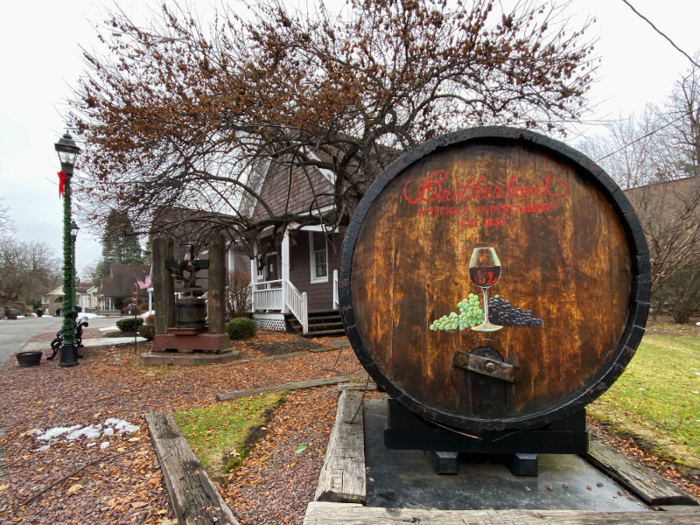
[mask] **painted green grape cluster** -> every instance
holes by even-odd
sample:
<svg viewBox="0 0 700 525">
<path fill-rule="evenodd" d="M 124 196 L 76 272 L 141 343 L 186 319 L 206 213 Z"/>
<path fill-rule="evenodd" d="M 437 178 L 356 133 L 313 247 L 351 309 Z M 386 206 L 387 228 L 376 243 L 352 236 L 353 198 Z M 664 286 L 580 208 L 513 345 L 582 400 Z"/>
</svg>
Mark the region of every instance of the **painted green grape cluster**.
<svg viewBox="0 0 700 525">
<path fill-rule="evenodd" d="M 480 306 L 479 297 L 474 294 L 469 294 L 469 298 L 463 300 L 457 304 L 460 313 L 452 312 L 432 322 L 429 328 L 434 331 L 441 330 L 455 330 L 458 328 L 464 330 L 469 327 L 482 323 L 484 320 L 484 312 Z"/>
</svg>

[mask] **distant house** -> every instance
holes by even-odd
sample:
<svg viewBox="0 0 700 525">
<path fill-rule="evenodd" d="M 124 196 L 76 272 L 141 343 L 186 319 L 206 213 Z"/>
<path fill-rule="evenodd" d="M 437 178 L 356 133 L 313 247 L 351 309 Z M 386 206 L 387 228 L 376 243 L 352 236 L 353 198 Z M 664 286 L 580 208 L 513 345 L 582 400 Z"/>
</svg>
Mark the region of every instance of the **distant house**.
<svg viewBox="0 0 700 525">
<path fill-rule="evenodd" d="M 146 275 L 150 273 L 150 265 L 137 265 L 113 264 L 110 268 L 110 273 L 109 277 L 104 277 L 101 282 L 101 305 L 103 309 L 110 310 L 120 309 L 123 306 L 129 304 L 133 294 L 133 290 L 137 278 L 142 281 L 145 281 Z M 148 298 L 148 293 L 146 289 L 138 288 L 138 297 L 143 298 Z"/>
<path fill-rule="evenodd" d="M 300 227 L 291 225 L 284 234 L 280 251 L 266 254 L 260 266 L 255 259 L 250 261 L 252 306 L 253 317 L 257 326 L 264 329 L 296 331 L 305 335 L 331 335 L 344 333 L 339 311 L 338 286 L 338 270 L 340 251 L 346 228 L 341 226 L 332 232 L 325 231 L 322 226 L 314 225 Z M 261 198 L 269 205 L 273 212 L 281 214 L 286 210 L 291 213 L 312 215 L 332 209 L 335 180 L 335 174 L 330 170 L 307 167 L 305 172 L 298 168 L 299 173 L 289 174 L 289 170 L 271 161 L 257 183 Z M 258 202 L 246 210 L 257 220 L 266 218 L 264 207 Z M 261 237 L 271 236 L 273 231 L 267 230 Z"/>
<path fill-rule="evenodd" d="M 91 283 L 78 283 L 76 286 L 76 304 L 82 308 L 82 311 L 88 311 L 99 308 L 99 290 Z M 48 293 L 42 300 L 42 308 L 47 314 L 60 316 L 61 312 L 63 297 L 63 287 L 61 285 Z"/>
</svg>

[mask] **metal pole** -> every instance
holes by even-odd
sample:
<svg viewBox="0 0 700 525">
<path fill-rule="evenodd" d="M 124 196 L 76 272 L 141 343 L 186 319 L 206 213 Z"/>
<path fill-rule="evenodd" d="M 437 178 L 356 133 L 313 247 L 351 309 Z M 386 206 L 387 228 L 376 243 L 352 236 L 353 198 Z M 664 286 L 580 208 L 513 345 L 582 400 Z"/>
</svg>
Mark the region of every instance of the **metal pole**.
<svg viewBox="0 0 700 525">
<path fill-rule="evenodd" d="M 62 325 L 63 338 L 58 367 L 69 367 L 78 365 L 77 351 L 75 347 L 76 323 L 77 313 L 75 309 L 74 249 L 71 231 L 71 193 L 70 184 L 73 172 L 73 165 L 62 163 L 61 167 L 66 176 L 64 188 L 64 216 L 63 247 L 64 251 L 62 312 L 64 317 Z"/>
</svg>

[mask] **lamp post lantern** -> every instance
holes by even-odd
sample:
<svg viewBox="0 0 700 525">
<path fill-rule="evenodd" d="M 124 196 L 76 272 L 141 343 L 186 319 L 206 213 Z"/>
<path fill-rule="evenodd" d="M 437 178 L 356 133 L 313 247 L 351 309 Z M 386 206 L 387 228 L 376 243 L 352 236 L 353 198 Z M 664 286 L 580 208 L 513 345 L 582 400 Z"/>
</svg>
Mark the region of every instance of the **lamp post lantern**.
<svg viewBox="0 0 700 525">
<path fill-rule="evenodd" d="M 75 280 L 75 259 L 74 238 L 72 228 L 75 224 L 75 236 L 77 237 L 77 226 L 71 219 L 71 193 L 70 184 L 73 173 L 75 160 L 81 150 L 75 143 L 70 135 L 66 132 L 55 145 L 55 149 L 58 154 L 61 166 L 61 172 L 59 172 L 59 195 L 63 195 L 64 199 L 63 218 L 63 291 L 62 312 L 64 317 L 62 327 L 63 337 L 59 366 L 64 367 L 75 366 L 79 364 L 75 344 L 77 312 L 75 302 L 76 295 Z"/>
</svg>

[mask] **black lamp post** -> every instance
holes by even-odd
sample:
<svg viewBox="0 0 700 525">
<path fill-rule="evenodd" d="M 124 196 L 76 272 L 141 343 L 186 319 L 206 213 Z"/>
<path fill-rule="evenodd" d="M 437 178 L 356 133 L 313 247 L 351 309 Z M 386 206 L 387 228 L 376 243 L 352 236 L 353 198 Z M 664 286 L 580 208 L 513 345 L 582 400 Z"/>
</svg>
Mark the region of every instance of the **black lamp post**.
<svg viewBox="0 0 700 525">
<path fill-rule="evenodd" d="M 75 223 L 71 222 L 71 193 L 70 184 L 73 173 L 75 160 L 81 150 L 72 139 L 70 135 L 66 132 L 55 145 L 61 165 L 60 181 L 63 186 L 64 201 L 63 220 L 63 253 L 64 257 L 63 276 L 63 292 L 62 311 L 64 319 L 62 326 L 63 338 L 59 366 L 66 367 L 79 365 L 75 344 L 77 312 L 75 306 L 76 291 L 75 287 L 74 238 L 72 234 L 72 227 Z M 77 237 L 77 224 L 74 231 Z"/>
</svg>

